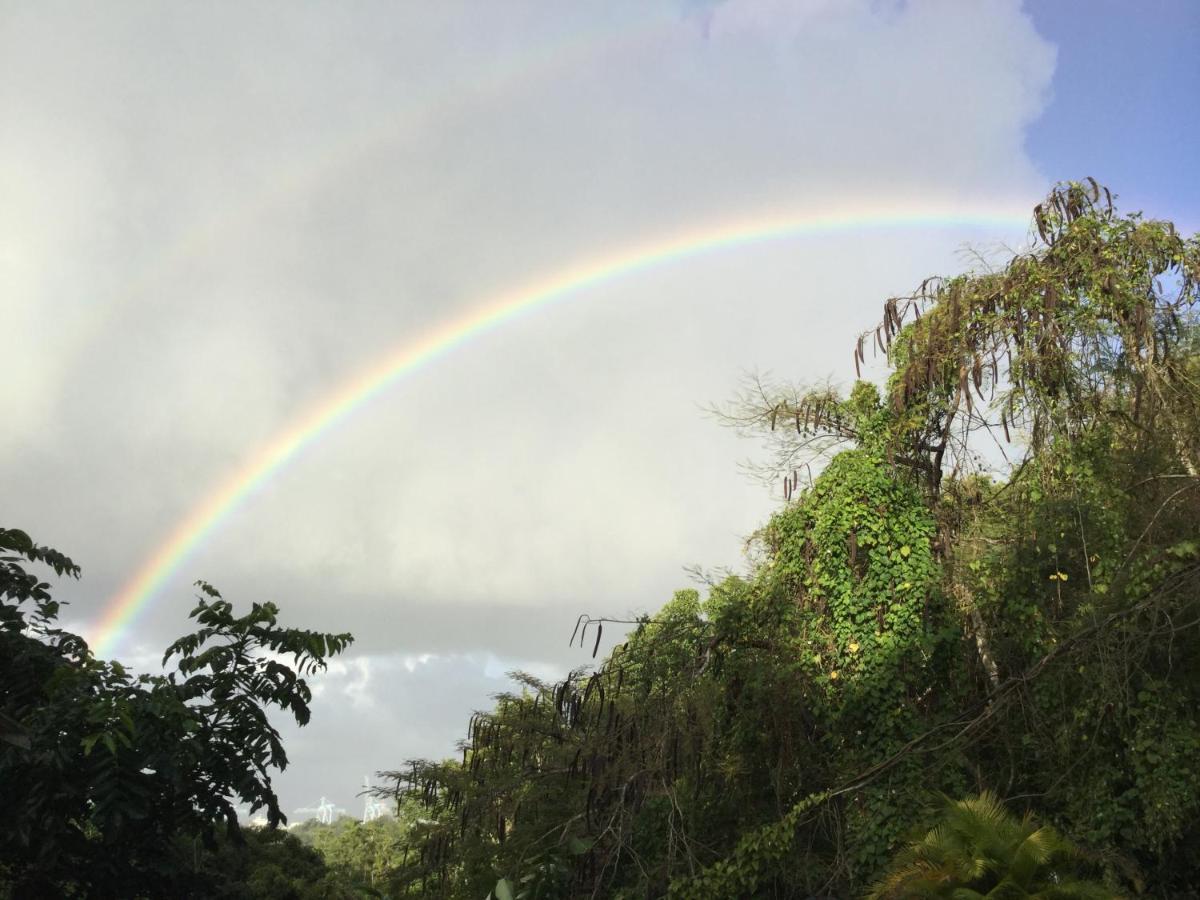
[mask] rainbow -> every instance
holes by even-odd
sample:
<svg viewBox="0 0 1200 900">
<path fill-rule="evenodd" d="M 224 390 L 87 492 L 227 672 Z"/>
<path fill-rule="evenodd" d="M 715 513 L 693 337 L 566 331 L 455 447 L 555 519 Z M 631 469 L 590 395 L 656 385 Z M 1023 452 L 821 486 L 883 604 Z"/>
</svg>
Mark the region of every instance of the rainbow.
<svg viewBox="0 0 1200 900">
<path fill-rule="evenodd" d="M 758 243 L 863 230 L 926 227 L 994 227 L 1006 230 L 1028 227 L 1028 214 L 1007 203 L 970 207 L 926 204 L 866 205 L 850 210 L 815 210 L 798 214 L 741 219 L 686 233 L 566 267 L 544 278 L 492 296 L 474 306 L 471 311 L 399 346 L 346 381 L 255 452 L 191 509 L 107 604 L 90 636 L 96 655 L 106 657 L 153 600 L 162 586 L 237 507 L 309 446 L 414 371 L 428 365 L 519 318 L 581 295 L 584 291 L 649 270 L 719 251 L 729 251 Z"/>
</svg>

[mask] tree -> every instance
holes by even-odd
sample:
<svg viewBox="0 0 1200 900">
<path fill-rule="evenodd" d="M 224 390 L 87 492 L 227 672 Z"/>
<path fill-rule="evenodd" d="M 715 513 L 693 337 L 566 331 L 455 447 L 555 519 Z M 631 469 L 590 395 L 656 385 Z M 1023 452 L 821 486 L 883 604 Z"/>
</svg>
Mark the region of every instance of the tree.
<svg viewBox="0 0 1200 900">
<path fill-rule="evenodd" d="M 353 639 L 347 634 L 326 634 L 280 627 L 274 603 L 255 604 L 240 618 L 212 586 L 198 582 L 202 596 L 191 614 L 199 628 L 168 647 L 163 662 L 175 662 L 175 670 L 163 675 L 133 675 L 120 664 L 96 659 L 83 639 L 56 626 L 60 605 L 50 597 L 49 586 L 25 568 L 30 564 L 46 565 L 60 576 L 79 577 L 79 568 L 62 553 L 36 544 L 22 530 L 0 530 L 0 710 L 18 738 L 0 744 L 0 861 L 19 896 L 50 896 L 81 892 L 91 897 L 179 895 L 182 875 L 174 864 L 170 845 L 181 836 L 212 843 L 217 825 L 235 840 L 239 834 L 234 802 L 265 810 L 271 825 L 286 821 L 271 785 L 271 770 L 286 767 L 287 754 L 267 713 L 272 707 L 289 712 L 301 726 L 308 721 L 311 694 L 304 677 L 322 669 L 328 656 L 342 651 Z M 277 660 L 291 656 L 295 669 Z"/>
<path fill-rule="evenodd" d="M 885 383 L 777 391 L 763 385 L 730 419 L 773 440 L 788 500 L 754 538 L 751 571 L 710 585 L 707 597 L 685 590 L 653 616 L 645 616 L 601 665 L 551 685 L 517 672 L 518 689 L 470 719 L 460 761 L 412 761 L 391 774 L 391 792 L 423 802 L 428 812 L 405 878 L 423 896 L 478 898 L 503 881 L 530 895 L 693 898 L 853 896 L 883 872 L 919 817 L 929 785 L 955 797 L 992 788 L 999 796 L 1036 798 L 1042 817 L 1097 858 L 1109 885 L 1168 896 L 1200 881 L 1200 546 L 1194 530 L 1200 514 L 1200 239 L 1181 237 L 1170 224 L 1118 213 L 1107 192 L 1091 181 L 1061 185 L 1033 213 L 1038 242 L 1001 268 L 928 281 L 912 294 L 885 301 L 881 323 L 851 348 L 857 366 L 872 341 L 891 366 Z M 605 621 L 586 619 L 582 638 Z"/>
<path fill-rule="evenodd" d="M 189 884 L 177 897 L 194 897 L 198 900 L 348 900 L 377 895 L 358 890 L 354 884 L 332 868 L 317 850 L 305 844 L 294 834 L 281 829 L 249 827 L 241 831 L 241 840 L 233 840 L 221 835 L 212 848 L 196 848 L 188 841 L 177 845 L 181 864 L 189 870 Z"/>
<path fill-rule="evenodd" d="M 420 811 L 411 801 L 394 816 L 384 816 L 365 823 L 345 816 L 330 824 L 310 820 L 294 827 L 291 833 L 319 853 L 328 867 L 345 883 L 373 893 L 386 894 L 404 866 L 405 858 L 411 849 L 409 834 Z"/>
</svg>

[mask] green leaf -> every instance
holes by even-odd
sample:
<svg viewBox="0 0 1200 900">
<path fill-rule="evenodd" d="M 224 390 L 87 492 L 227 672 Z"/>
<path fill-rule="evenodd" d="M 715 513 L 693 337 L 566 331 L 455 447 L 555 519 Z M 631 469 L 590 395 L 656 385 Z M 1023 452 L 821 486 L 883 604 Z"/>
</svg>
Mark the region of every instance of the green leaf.
<svg viewBox="0 0 1200 900">
<path fill-rule="evenodd" d="M 511 883 L 506 878 L 502 878 L 497 881 L 494 892 L 497 900 L 516 900 Z"/>
</svg>

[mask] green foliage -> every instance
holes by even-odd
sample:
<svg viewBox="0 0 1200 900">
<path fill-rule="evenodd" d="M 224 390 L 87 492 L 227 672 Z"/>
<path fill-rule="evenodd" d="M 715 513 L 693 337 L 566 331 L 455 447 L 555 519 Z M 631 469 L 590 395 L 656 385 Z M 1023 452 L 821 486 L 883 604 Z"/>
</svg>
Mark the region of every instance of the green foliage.
<svg viewBox="0 0 1200 900">
<path fill-rule="evenodd" d="M 1086 847 L 1113 889 L 1170 897 L 1200 882 L 1200 643 L 1200 548 L 1194 525 L 1200 518 L 1200 240 L 1181 238 L 1170 225 L 1116 213 L 1106 192 L 1092 182 L 1060 186 L 1034 213 L 1041 243 L 998 270 L 927 281 L 915 294 L 886 301 L 882 323 L 854 349 L 858 365 L 870 342 L 890 360 L 884 389 L 859 381 L 846 397 L 830 387 L 782 390 L 758 382 L 726 421 L 766 435 L 787 504 L 754 536 L 751 572 L 712 584 L 706 598 L 687 590 L 635 627 L 601 666 L 550 685 L 516 672 L 519 689 L 471 720 L 460 761 L 414 761 L 392 774 L 394 789 L 427 809 L 401 882 L 419 896 L 764 897 L 852 896 L 884 874 L 972 860 L 1025 891 L 993 896 L 1112 896 L 1066 880 L 1074 846 Z M 948 807 L 943 824 L 891 863 L 912 828 L 922 828 L 925 791 L 932 785 L 955 797 L 990 787 L 1003 796 L 1033 798 L 1053 827 L 1012 820 L 988 796 Z"/>
<path fill-rule="evenodd" d="M 18 896 L 84 895 L 93 897 L 181 895 L 183 873 L 171 848 L 177 839 L 197 837 L 212 846 L 218 824 L 235 840 L 239 835 L 234 802 L 265 810 L 272 824 L 285 821 L 271 785 L 270 770 L 285 768 L 288 756 L 266 714 L 271 707 L 289 711 L 300 725 L 308 721 L 311 692 L 302 676 L 324 668 L 324 658 L 345 648 L 352 638 L 280 627 L 274 604 L 256 604 L 240 618 L 210 585 L 199 584 L 204 596 L 191 614 L 200 627 L 168 648 L 164 661 L 175 660 L 177 670 L 163 675 L 133 675 L 119 663 L 97 660 L 82 639 L 55 626 L 60 604 L 51 599 L 48 586 L 25 568 L 30 564 L 47 565 L 58 574 L 78 577 L 79 569 L 66 556 L 37 545 L 22 531 L 0 529 L 0 706 L 7 738 L 0 745 L 0 860 Z M 277 659 L 291 657 L 300 674 Z"/>
<path fill-rule="evenodd" d="M 990 898 L 1003 900 L 1116 900 L 1117 894 L 1097 882 L 1079 877 L 1086 860 L 1081 851 L 1050 826 L 1038 827 L 1029 815 L 1020 820 L 1011 815 L 992 793 L 985 792 L 979 796 L 959 801 L 946 800 L 937 825 L 904 847 L 879 881 L 873 885 L 865 900 L 903 900 L 907 898 Z"/>
<path fill-rule="evenodd" d="M 792 806 L 784 816 L 777 821 L 755 829 L 741 836 L 731 853 L 692 876 L 678 879 L 671 884 L 668 896 L 682 900 L 699 900 L 703 898 L 746 895 L 754 892 L 766 875 L 769 866 L 777 865 L 794 851 L 797 832 L 815 810 L 830 799 L 829 792 L 821 792 L 807 797 Z"/>
<path fill-rule="evenodd" d="M 27 894 L 155 895 L 258 896 L 419 896 L 445 898 L 847 897 L 875 887 L 871 896 L 1037 897 L 1180 896 L 1200 881 L 1200 414 L 1200 242 L 1163 223 L 1117 214 L 1106 191 L 1090 182 L 1059 186 L 1033 214 L 1041 242 L 997 270 L 926 281 L 914 294 L 885 301 L 882 322 L 855 346 L 856 366 L 872 342 L 892 367 L 885 384 L 783 390 L 760 384 L 726 420 L 767 437 L 786 502 L 751 540 L 751 570 L 676 596 L 633 628 L 597 669 L 577 669 L 556 685 L 515 672 L 516 689 L 471 718 L 458 760 L 407 762 L 378 793 L 399 801 L 400 821 L 298 828 L 320 857 L 269 831 L 240 846 L 231 806 L 236 797 L 282 822 L 268 774 L 287 758 L 265 711 L 274 706 L 308 720 L 307 676 L 350 639 L 280 628 L 273 604 L 256 605 L 243 617 L 203 582 L 196 631 L 167 650 L 176 672 L 135 678 L 118 664 L 95 661 L 82 640 L 55 627 L 58 607 L 27 564 L 78 577 L 73 562 L 16 531 L 0 531 L 0 804 L 18 812 L 0 831 L 0 876 Z M 932 830 L 923 811 L 929 786 L 970 800 L 946 804 Z M 996 796 L 1034 801 L 1045 826 L 1009 816 Z M 597 647 L 604 621 L 582 617 L 574 636 Z M 179 884 L 190 847 L 193 885 Z M 1078 880 L 1088 865 L 1105 884 Z"/>
<path fill-rule="evenodd" d="M 375 894 L 362 892 L 326 863 L 321 854 L 287 831 L 267 828 L 248 828 L 242 830 L 239 841 L 220 837 L 212 848 L 203 847 L 192 841 L 180 841 L 176 848 L 178 866 L 189 873 L 187 882 L 175 896 L 203 898 L 207 900 L 354 900 Z"/>
<path fill-rule="evenodd" d="M 313 820 L 296 825 L 290 833 L 318 853 L 330 870 L 343 883 L 369 896 L 386 896 L 394 893 L 394 886 L 403 869 L 405 857 L 411 851 L 410 832 L 419 814 L 419 809 L 411 802 L 402 807 L 397 817 L 387 816 L 366 823 L 344 816 L 329 825 Z"/>
</svg>

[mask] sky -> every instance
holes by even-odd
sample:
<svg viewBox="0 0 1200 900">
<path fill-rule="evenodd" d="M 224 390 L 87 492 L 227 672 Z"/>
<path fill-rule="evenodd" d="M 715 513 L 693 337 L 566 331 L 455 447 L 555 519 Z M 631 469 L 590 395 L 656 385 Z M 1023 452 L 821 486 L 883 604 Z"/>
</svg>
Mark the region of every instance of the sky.
<svg viewBox="0 0 1200 900">
<path fill-rule="evenodd" d="M 590 661 L 590 648 L 567 647 L 576 616 L 650 613 L 691 581 L 684 567 L 744 570 L 743 542 L 782 500 L 739 469 L 760 447 L 718 426 L 704 410 L 733 396 L 748 373 L 849 384 L 854 337 L 875 323 L 883 300 L 923 280 L 1027 244 L 1029 211 L 1055 181 L 1095 175 L 1132 208 L 1195 230 L 1199 221 L 1200 6 L 1190 2 L 782 0 L 434 3 L 37 3 L 0 2 L 0 481 L 3 521 L 74 557 L 84 577 L 55 586 L 68 623 L 110 654 L 148 669 L 187 625 L 199 577 L 237 604 L 274 600 L 288 625 L 354 633 L 357 642 L 315 684 L 312 724 L 301 730 L 282 722 L 292 764 L 276 781 L 285 811 L 315 807 L 322 796 L 355 813 L 363 777 L 413 758 L 451 756 L 468 720 L 519 668 L 551 679 Z M 471 332 L 462 324 L 539 294 L 546 300 Z M 151 591 L 129 587 L 155 558 L 169 558 Z M 443 335 L 457 342 L 409 366 L 404 355 Z M 106 613 L 133 596 L 137 613 L 105 631 Z"/>
</svg>

